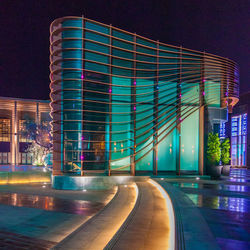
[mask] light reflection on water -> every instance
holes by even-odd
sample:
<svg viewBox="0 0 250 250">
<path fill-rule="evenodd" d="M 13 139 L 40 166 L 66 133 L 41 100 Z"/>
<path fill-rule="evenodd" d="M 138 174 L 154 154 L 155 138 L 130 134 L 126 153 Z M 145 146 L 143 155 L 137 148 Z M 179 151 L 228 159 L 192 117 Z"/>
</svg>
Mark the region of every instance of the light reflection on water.
<svg viewBox="0 0 250 250">
<path fill-rule="evenodd" d="M 209 196 L 198 194 L 186 194 L 192 201 L 196 206 L 201 207 L 206 207 L 214 209 L 219 209 L 237 212 L 249 212 L 250 210 L 250 200 L 249 200 L 245 198 L 232 197 L 220 196 Z"/>
<path fill-rule="evenodd" d="M 220 190 L 236 192 L 250 192 L 250 186 L 239 185 L 221 184 L 200 183 L 191 183 L 179 182 L 181 183 L 175 182 L 171 182 L 172 185 L 176 187 L 183 188 L 191 188 L 198 189 L 196 188 L 205 189 Z"/>
<path fill-rule="evenodd" d="M 81 200 L 71 200 L 63 199 L 47 196 L 32 195 L 15 193 L 4 193 L 0 192 L 0 204 L 10 205 L 15 206 L 22 207 L 26 207 L 42 209 L 50 211 L 55 211 L 89 216 L 95 213 L 105 206 L 104 204 L 99 202 L 93 202 Z"/>
<path fill-rule="evenodd" d="M 0 165 L 0 172 L 18 172 L 35 171 L 43 171 L 44 167 L 35 166 L 31 165 Z"/>
</svg>

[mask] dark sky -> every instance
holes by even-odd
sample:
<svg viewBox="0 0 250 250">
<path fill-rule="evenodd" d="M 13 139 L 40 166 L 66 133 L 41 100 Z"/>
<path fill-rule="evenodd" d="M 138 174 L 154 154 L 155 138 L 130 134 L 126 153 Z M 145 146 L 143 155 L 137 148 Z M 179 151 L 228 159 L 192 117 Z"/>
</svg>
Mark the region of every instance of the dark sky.
<svg viewBox="0 0 250 250">
<path fill-rule="evenodd" d="M 238 63 L 240 68 L 241 82 L 240 92 L 250 91 L 249 62 L 250 55 L 249 51 L 250 39 L 250 0 L 129 0 L 125 1 L 119 0 L 0 0 L 0 96 L 20 97 L 24 98 L 49 99 L 49 25 L 56 18 L 70 15 L 83 16 L 130 31 L 152 39 L 171 44 L 208 52 L 232 59 Z"/>
</svg>

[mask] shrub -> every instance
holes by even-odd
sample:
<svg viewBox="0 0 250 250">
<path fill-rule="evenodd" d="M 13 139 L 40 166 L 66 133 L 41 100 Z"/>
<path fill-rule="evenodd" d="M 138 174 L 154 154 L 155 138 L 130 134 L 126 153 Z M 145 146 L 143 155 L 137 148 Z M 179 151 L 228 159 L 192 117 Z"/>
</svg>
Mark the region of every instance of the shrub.
<svg viewBox="0 0 250 250">
<path fill-rule="evenodd" d="M 218 133 L 214 134 L 215 133 L 209 133 L 208 137 L 207 150 L 207 157 L 209 164 L 214 165 L 218 165 L 221 157 L 221 154 L 220 141 Z"/>
<path fill-rule="evenodd" d="M 221 160 L 223 165 L 225 165 L 229 163 L 230 159 L 230 143 L 228 138 L 225 138 L 225 139 L 221 141 Z"/>
</svg>

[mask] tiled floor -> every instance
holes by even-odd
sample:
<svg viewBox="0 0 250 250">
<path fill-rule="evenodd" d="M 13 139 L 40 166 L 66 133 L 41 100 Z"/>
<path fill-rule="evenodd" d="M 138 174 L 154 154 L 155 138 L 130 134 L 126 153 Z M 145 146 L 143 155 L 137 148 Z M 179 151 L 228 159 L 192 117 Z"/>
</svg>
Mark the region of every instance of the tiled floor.
<svg viewBox="0 0 250 250">
<path fill-rule="evenodd" d="M 4 185 L 0 186 L 0 249 L 49 249 L 58 243 L 66 236 L 77 228 L 89 218 L 102 209 L 115 193 L 115 190 L 97 191 L 75 191 L 53 190 L 48 183 L 43 184 L 11 185 Z"/>
<path fill-rule="evenodd" d="M 196 180 L 186 182 L 185 180 L 176 180 L 169 183 L 179 188 L 188 195 L 188 196 L 199 209 L 208 224 L 220 247 L 227 250 L 244 250 L 250 249 L 250 170 L 244 169 L 233 169 L 230 173 L 230 177 L 227 179 L 221 180 L 216 183 L 210 181 Z"/>
<path fill-rule="evenodd" d="M 18 234 L 10 232 L 0 231 L 0 249 L 12 250 L 19 249 L 33 249 L 40 250 L 49 249 L 55 245 L 55 243 L 53 242 L 48 241 L 39 239 L 36 239 Z"/>
<path fill-rule="evenodd" d="M 45 210 L 50 211 L 54 211 L 68 213 L 72 214 L 87 215 L 91 215 L 95 213 L 105 206 L 102 202 L 97 202 L 82 200 L 72 200 L 57 198 L 49 196 L 31 195 L 27 194 L 13 193 L 5 193 L 1 192 L 0 197 L 0 204 L 22 207 L 36 208 Z"/>
</svg>

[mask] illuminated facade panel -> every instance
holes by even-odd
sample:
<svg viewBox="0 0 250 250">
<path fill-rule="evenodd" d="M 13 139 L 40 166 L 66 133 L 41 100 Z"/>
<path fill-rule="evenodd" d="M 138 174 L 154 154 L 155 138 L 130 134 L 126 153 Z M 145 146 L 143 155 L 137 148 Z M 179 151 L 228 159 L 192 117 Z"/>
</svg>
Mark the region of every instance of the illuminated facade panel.
<svg viewBox="0 0 250 250">
<path fill-rule="evenodd" d="M 155 41 L 103 24 L 81 17 L 65 17 L 55 20 L 51 25 L 50 31 L 51 71 L 51 114 L 53 118 L 53 175 L 65 174 L 82 175 L 89 173 L 105 173 L 109 175 L 115 173 L 129 173 L 133 175 L 140 172 L 149 171 L 156 174 L 161 171 L 196 171 L 203 172 L 203 164 L 200 160 L 203 156 L 204 142 L 200 138 L 204 136 L 204 109 L 208 106 L 219 108 L 230 108 L 238 101 L 238 68 L 231 60 L 206 53 L 169 45 Z"/>
<path fill-rule="evenodd" d="M 240 166 L 246 166 L 247 143 L 247 113 L 236 116 L 232 116 L 231 121 L 231 165 Z"/>
</svg>

